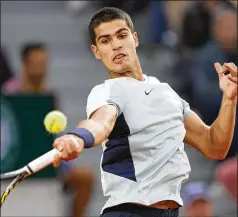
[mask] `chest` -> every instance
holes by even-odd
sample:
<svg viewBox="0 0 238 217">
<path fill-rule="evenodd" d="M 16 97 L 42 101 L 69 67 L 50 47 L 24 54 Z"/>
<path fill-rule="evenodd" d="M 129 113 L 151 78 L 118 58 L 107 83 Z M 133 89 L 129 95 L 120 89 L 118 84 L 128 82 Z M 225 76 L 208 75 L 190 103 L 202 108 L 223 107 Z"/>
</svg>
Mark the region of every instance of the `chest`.
<svg viewBox="0 0 238 217">
<path fill-rule="evenodd" d="M 153 84 L 149 83 L 141 83 L 139 84 L 131 84 L 130 86 L 126 86 L 124 90 L 126 93 L 126 105 L 124 111 L 125 117 L 132 128 L 139 130 L 156 124 L 160 125 L 168 123 L 171 123 L 171 120 L 178 120 L 182 121 L 183 117 L 183 109 L 182 102 L 178 95 L 170 88 L 168 84 L 164 83 Z"/>
</svg>

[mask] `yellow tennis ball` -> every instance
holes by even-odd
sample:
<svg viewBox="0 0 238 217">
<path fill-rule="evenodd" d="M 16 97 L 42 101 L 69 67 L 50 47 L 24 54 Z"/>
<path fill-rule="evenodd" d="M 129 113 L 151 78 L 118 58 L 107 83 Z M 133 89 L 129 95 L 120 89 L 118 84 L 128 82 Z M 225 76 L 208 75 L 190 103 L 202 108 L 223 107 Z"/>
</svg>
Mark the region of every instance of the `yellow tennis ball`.
<svg viewBox="0 0 238 217">
<path fill-rule="evenodd" d="M 67 125 L 67 118 L 62 112 L 56 110 L 49 112 L 45 117 L 44 121 L 44 125 L 46 129 L 49 133 L 55 134 L 59 133 L 65 129 Z"/>
</svg>

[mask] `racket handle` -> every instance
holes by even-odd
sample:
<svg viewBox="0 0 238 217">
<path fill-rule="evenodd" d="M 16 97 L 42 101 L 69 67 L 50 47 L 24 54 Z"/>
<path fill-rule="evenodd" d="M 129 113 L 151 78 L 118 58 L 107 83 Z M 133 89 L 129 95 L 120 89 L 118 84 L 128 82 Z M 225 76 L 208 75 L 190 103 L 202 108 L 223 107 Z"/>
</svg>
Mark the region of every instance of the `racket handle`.
<svg viewBox="0 0 238 217">
<path fill-rule="evenodd" d="M 28 166 L 31 171 L 31 172 L 35 173 L 39 171 L 52 164 L 54 160 L 54 157 L 60 152 L 56 149 L 54 149 L 50 151 L 39 157 L 28 164 Z"/>
</svg>

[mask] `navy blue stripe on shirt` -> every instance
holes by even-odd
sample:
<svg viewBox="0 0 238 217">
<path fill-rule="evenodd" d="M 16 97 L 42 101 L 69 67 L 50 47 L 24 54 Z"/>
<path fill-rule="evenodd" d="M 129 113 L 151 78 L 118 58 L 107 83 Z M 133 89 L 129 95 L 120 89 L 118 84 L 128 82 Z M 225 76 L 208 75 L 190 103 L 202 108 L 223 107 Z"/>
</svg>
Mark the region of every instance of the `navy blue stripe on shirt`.
<svg viewBox="0 0 238 217">
<path fill-rule="evenodd" d="M 136 181 L 135 170 L 133 161 L 130 149 L 128 137 L 130 135 L 130 131 L 128 126 L 125 120 L 123 113 L 117 118 L 114 128 L 109 136 L 109 140 L 106 144 L 107 149 L 103 152 L 102 168 L 104 171 L 115 175 L 129 179 L 133 181 Z"/>
</svg>

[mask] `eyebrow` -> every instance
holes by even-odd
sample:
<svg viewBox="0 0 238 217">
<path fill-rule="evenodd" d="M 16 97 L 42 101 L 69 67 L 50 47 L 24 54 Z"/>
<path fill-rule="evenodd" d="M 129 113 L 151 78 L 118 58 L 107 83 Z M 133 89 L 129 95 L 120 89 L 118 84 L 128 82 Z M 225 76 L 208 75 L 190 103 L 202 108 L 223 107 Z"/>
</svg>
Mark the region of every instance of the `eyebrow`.
<svg viewBox="0 0 238 217">
<path fill-rule="evenodd" d="M 116 35 L 125 30 L 128 31 L 128 29 L 126 28 L 122 28 L 118 30 L 114 33 Z M 104 37 L 108 37 L 111 35 L 109 34 L 105 34 L 107 35 L 102 35 L 98 37 L 97 41 L 98 41 L 102 38 Z"/>
</svg>

